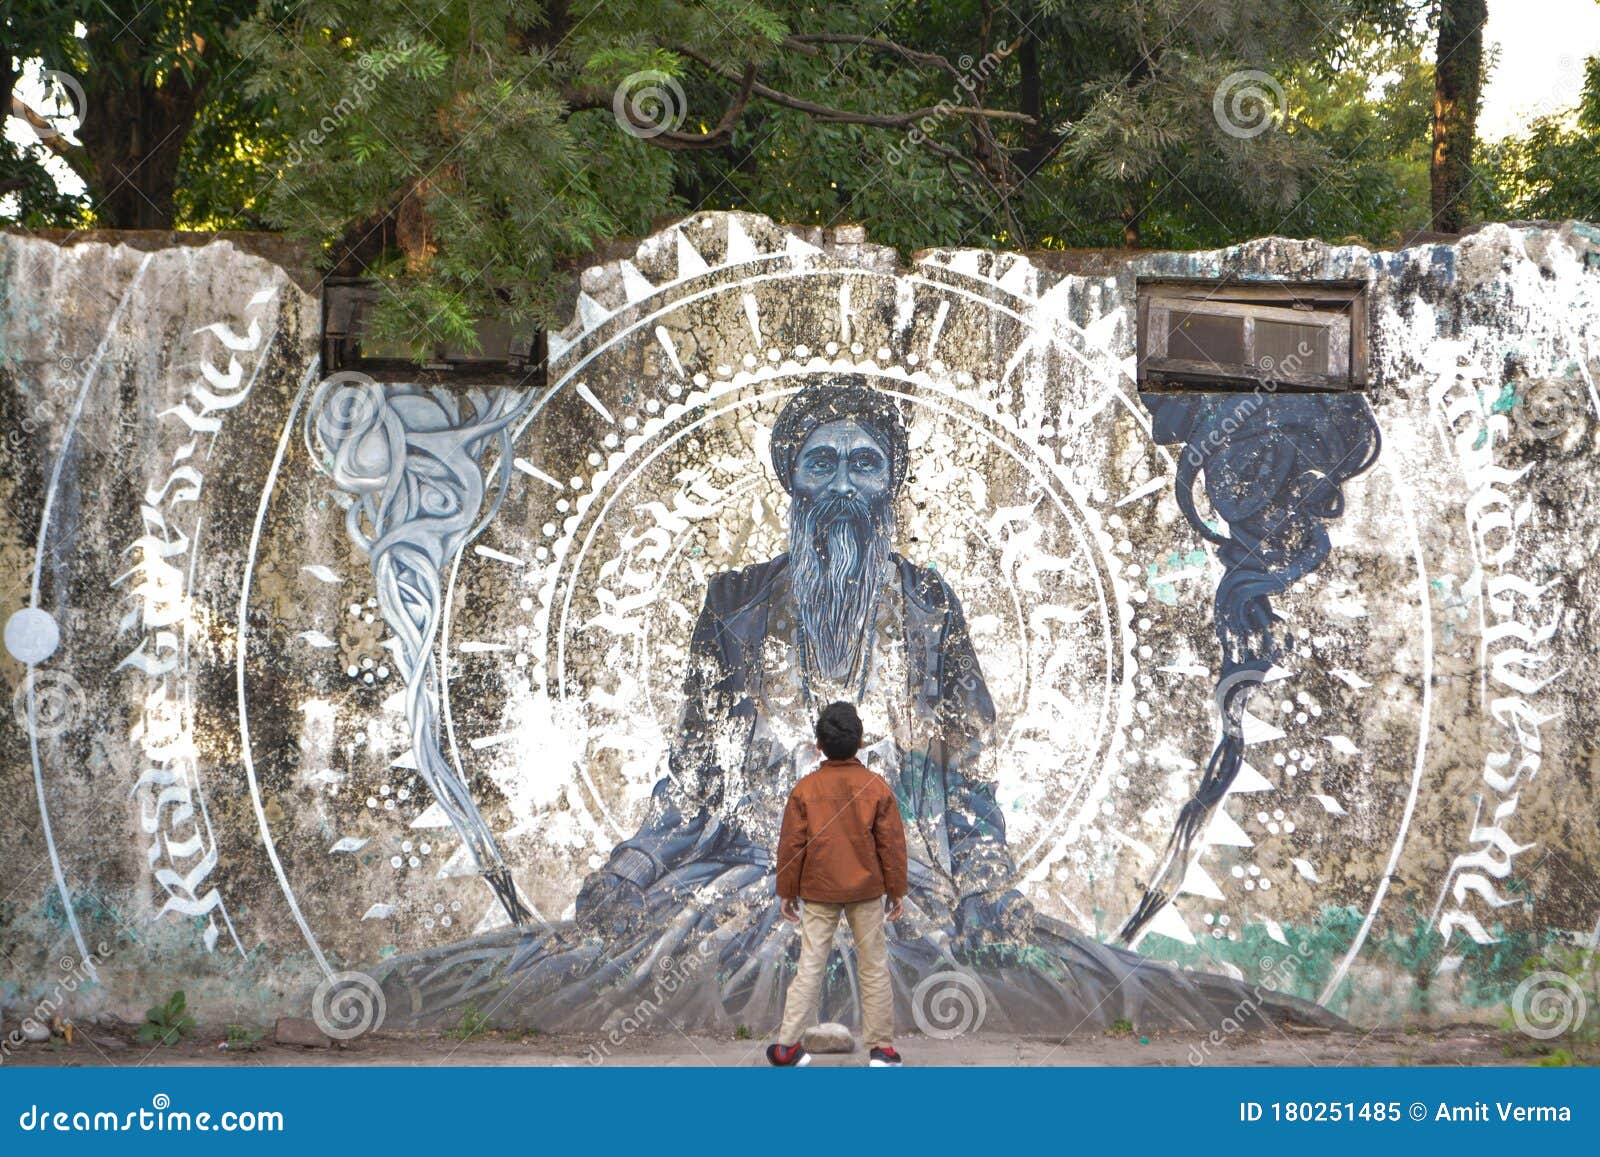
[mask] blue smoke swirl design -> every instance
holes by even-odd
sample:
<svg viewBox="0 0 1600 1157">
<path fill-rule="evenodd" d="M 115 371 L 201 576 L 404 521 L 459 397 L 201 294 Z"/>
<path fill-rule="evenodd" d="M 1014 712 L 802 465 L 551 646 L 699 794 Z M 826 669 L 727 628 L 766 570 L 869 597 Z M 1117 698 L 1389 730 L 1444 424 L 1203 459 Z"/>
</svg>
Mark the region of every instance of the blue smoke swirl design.
<svg viewBox="0 0 1600 1157">
<path fill-rule="evenodd" d="M 1325 522 L 1344 513 L 1343 484 L 1373 466 L 1380 451 L 1381 436 L 1366 398 L 1359 394 L 1358 393 L 1140 393 L 1152 417 L 1152 435 L 1159 443 L 1183 445 L 1175 476 L 1176 501 L 1190 525 L 1214 546 L 1225 571 L 1214 597 L 1214 625 L 1223 655 L 1216 699 L 1223 733 L 1192 796 L 1181 809 L 1161 864 L 1120 936 L 1130 942 L 1169 900 L 1181 883 L 1196 841 L 1236 777 L 1243 761 L 1242 719 L 1250 693 L 1281 654 L 1293 648 L 1293 638 L 1285 637 L 1282 650 L 1275 643 L 1272 598 L 1321 566 L 1332 549 Z M 1201 516 L 1194 491 L 1201 481 L 1212 508 L 1226 525 L 1226 533 Z"/>
</svg>

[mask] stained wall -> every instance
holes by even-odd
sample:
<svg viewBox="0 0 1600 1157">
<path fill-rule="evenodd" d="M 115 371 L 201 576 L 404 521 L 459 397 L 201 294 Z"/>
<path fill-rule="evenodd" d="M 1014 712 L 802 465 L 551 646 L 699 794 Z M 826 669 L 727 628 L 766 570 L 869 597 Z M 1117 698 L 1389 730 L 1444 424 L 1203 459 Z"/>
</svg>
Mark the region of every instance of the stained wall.
<svg viewBox="0 0 1600 1157">
<path fill-rule="evenodd" d="M 79 973 L 69 1004 L 131 1015 L 180 985 L 207 1017 L 258 1020 L 350 999 L 393 1024 L 450 1024 L 470 1008 L 509 1024 L 611 1030 L 643 1001 L 688 1023 L 769 1031 L 794 944 L 769 911 L 771 798 L 806 769 L 790 575 L 792 498 L 772 459 L 779 414 L 821 386 L 865 391 L 897 408 L 902 434 L 878 439 L 905 474 L 891 501 L 896 573 L 861 695 L 877 768 L 920 801 L 928 875 L 895 965 L 903 1027 L 1096 1028 L 1095 998 L 1156 1023 L 1200 1020 L 1261 985 L 1357 1023 L 1500 1017 L 1529 971 L 1572 971 L 1600 923 L 1594 753 L 1596 353 L 1596 236 L 1589 227 L 1487 228 L 1457 243 L 1386 252 L 1272 238 L 1208 253 L 1150 253 L 1082 273 L 1046 256 L 930 250 L 906 264 L 856 230 L 789 230 L 748 214 L 702 214 L 581 275 L 572 325 L 552 338 L 548 389 L 448 391 L 324 375 L 316 361 L 320 303 L 281 266 L 227 242 L 182 249 L 0 237 L 0 357 L 7 718 L 0 730 L 0 999 L 12 1018 Z M 1133 381 L 1137 278 L 1225 275 L 1366 281 L 1373 382 L 1358 399 L 1198 399 L 1176 416 Z M 1208 807 L 1190 804 L 1231 736 L 1237 757 Z M 832 1001 L 846 1014 L 850 970 L 843 957 Z M 761 670 L 759 695 L 724 686 Z"/>
</svg>

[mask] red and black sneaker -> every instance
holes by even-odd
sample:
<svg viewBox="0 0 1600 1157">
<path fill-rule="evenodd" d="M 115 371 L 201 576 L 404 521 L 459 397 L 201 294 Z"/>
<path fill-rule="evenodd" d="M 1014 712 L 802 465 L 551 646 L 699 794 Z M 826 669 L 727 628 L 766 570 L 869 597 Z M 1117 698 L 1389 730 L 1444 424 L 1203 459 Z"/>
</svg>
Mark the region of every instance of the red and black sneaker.
<svg viewBox="0 0 1600 1157">
<path fill-rule="evenodd" d="M 896 1050 L 891 1047 L 880 1047 L 871 1049 L 869 1060 L 869 1067 L 902 1067 L 902 1059 Z"/>
<path fill-rule="evenodd" d="M 811 1059 L 810 1055 L 800 1043 L 787 1046 L 775 1043 L 768 1046 L 766 1056 L 771 1065 L 779 1067 L 798 1067 L 808 1065 Z"/>
</svg>

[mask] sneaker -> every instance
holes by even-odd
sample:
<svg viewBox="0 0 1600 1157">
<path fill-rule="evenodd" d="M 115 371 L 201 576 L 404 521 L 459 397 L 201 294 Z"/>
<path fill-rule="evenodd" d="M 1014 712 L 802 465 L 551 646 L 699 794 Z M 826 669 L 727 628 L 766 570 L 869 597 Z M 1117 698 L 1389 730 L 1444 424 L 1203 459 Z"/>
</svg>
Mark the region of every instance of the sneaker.
<svg viewBox="0 0 1600 1157">
<path fill-rule="evenodd" d="M 870 1053 L 869 1067 L 902 1067 L 902 1059 L 896 1050 L 890 1046 L 881 1048 L 873 1048 Z"/>
<path fill-rule="evenodd" d="M 774 1043 L 767 1047 L 766 1056 L 771 1065 L 781 1067 L 798 1067 L 808 1065 L 811 1059 L 810 1055 L 800 1043 L 788 1046 Z"/>
</svg>

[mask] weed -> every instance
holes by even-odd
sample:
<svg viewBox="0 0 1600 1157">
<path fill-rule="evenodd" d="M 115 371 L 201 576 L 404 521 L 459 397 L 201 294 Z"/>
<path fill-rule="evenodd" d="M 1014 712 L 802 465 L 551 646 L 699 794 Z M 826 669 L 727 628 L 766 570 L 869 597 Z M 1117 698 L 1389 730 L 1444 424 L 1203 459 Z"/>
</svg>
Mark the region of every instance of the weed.
<svg viewBox="0 0 1600 1157">
<path fill-rule="evenodd" d="M 162 1004 L 156 1005 L 147 1010 L 145 1022 L 138 1029 L 136 1038 L 140 1043 L 169 1046 L 175 1044 L 195 1027 L 195 1019 L 186 1013 L 186 999 L 183 990 L 177 990 Z"/>
<path fill-rule="evenodd" d="M 489 1031 L 490 1026 L 488 1018 L 475 1006 L 468 1006 L 463 1012 L 458 1027 L 444 1034 L 464 1041 L 474 1036 L 481 1035 Z"/>
<path fill-rule="evenodd" d="M 264 1030 L 258 1029 L 253 1029 L 241 1024 L 229 1024 L 227 1028 L 226 1043 L 230 1051 L 257 1051 L 264 1036 Z"/>
</svg>

